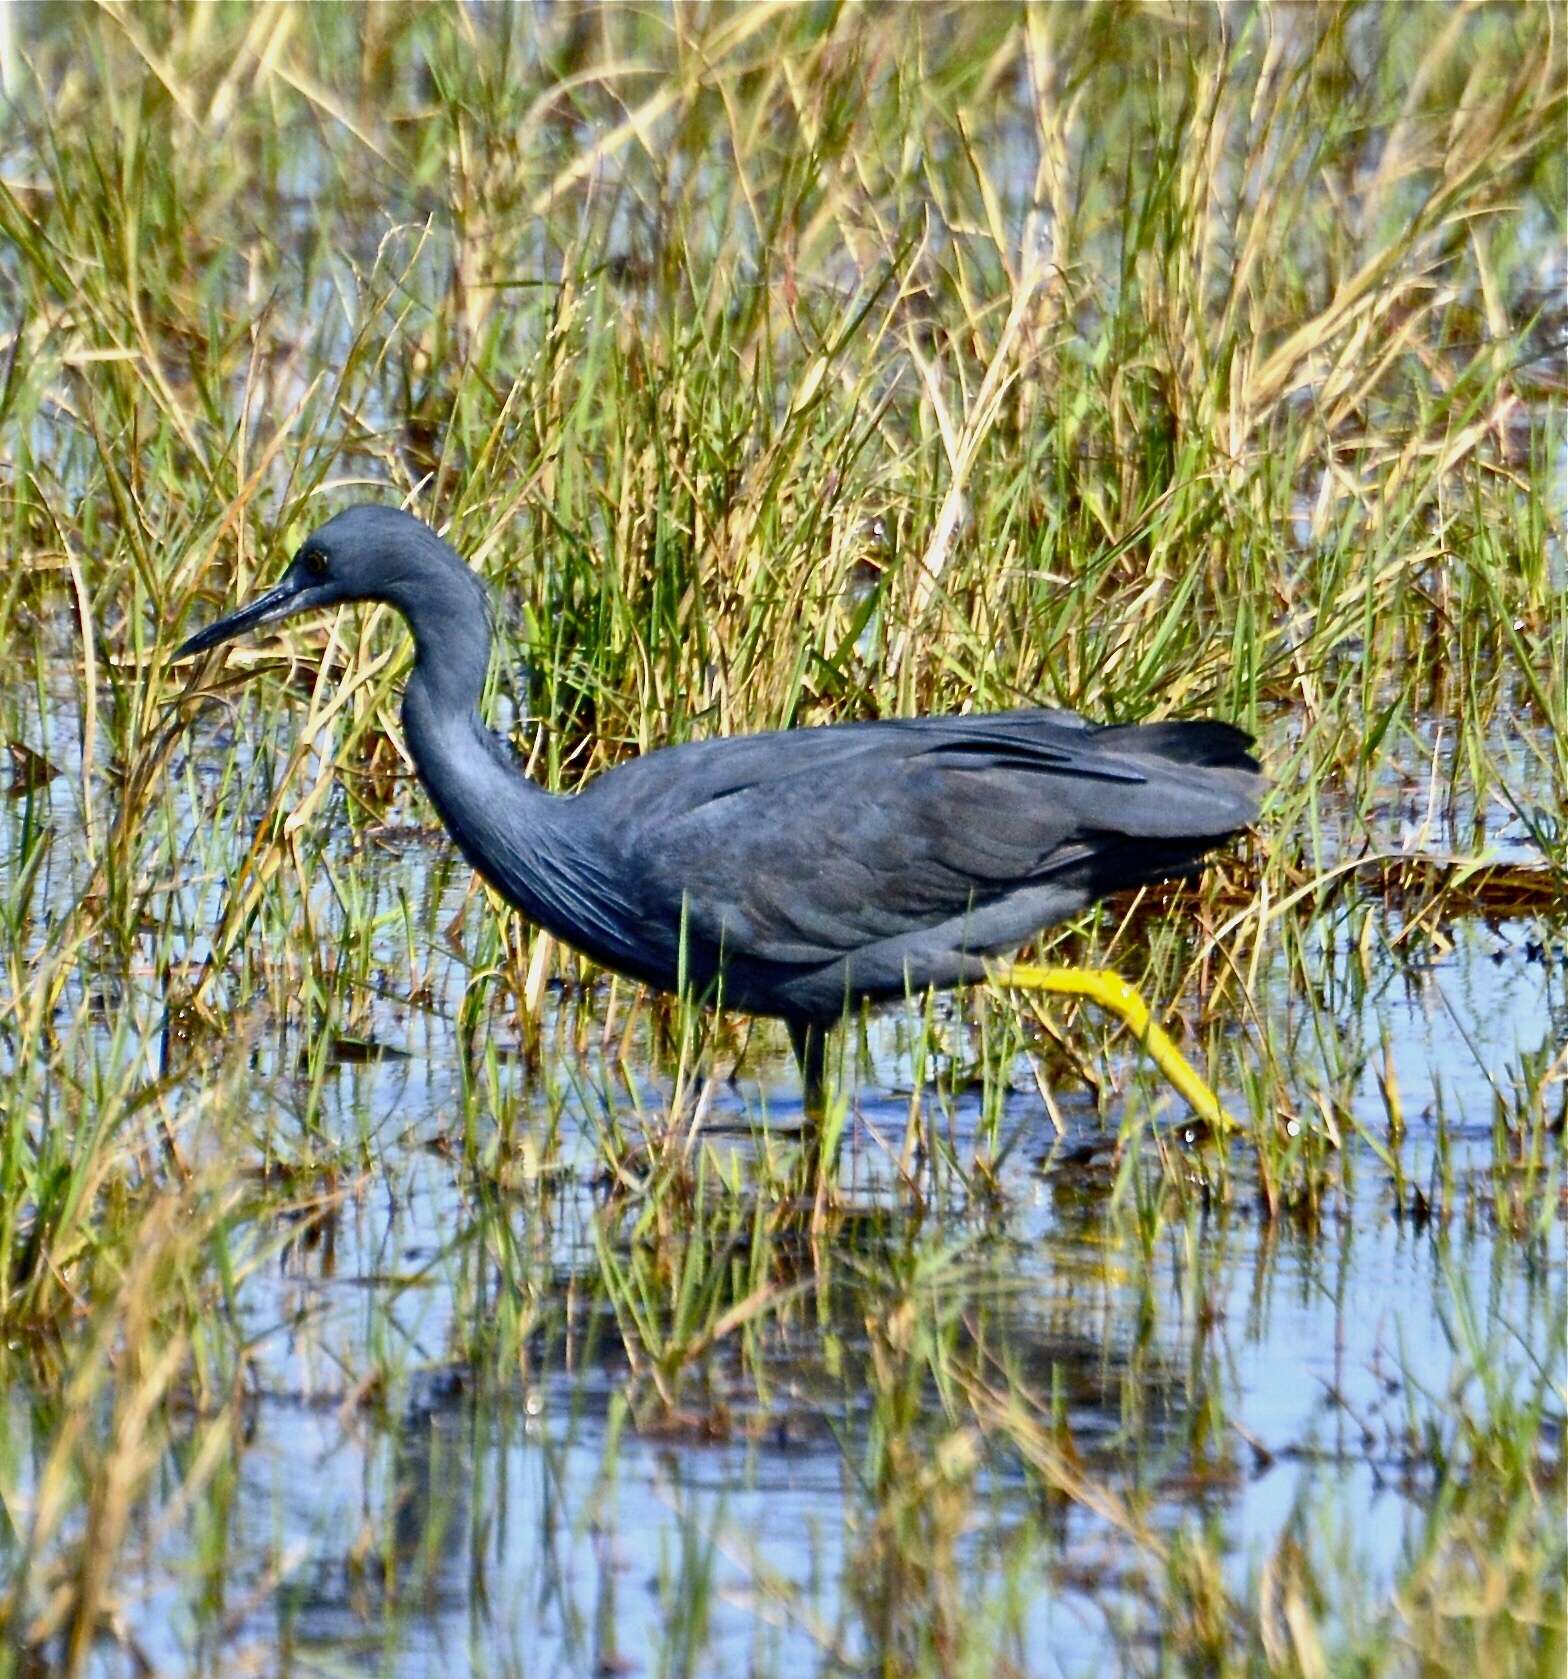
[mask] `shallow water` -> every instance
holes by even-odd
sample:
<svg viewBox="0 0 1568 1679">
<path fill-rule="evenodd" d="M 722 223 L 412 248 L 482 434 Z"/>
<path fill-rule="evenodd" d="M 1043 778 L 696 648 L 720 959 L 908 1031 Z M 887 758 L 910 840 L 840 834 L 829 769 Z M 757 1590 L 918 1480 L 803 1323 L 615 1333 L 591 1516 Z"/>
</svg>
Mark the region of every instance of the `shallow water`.
<svg viewBox="0 0 1568 1679">
<path fill-rule="evenodd" d="M 839 1220 L 816 1248 L 803 1224 L 776 1238 L 762 1273 L 784 1296 L 750 1326 L 677 1365 L 661 1404 L 648 1339 L 625 1315 L 639 1288 L 653 1329 L 670 1321 L 667 1263 L 682 1241 L 637 1231 L 638 1197 L 608 1197 L 606 1158 L 664 1134 L 674 1072 L 642 1023 L 623 1062 L 605 1025 L 606 989 L 552 999 L 531 1061 L 504 1006 L 466 1049 L 457 1027 L 490 911 L 441 839 L 346 825 L 341 787 L 321 812 L 322 858 L 305 899 L 286 876 L 290 941 L 260 965 L 338 960 L 355 927 L 369 928 L 364 985 L 325 1039 L 252 996 L 222 998 L 245 1045 L 166 1043 L 164 978 L 203 960 L 235 868 L 300 724 L 252 695 L 237 713 L 205 711 L 169 764 L 160 809 L 174 866 L 146 881 L 146 957 L 131 974 L 104 975 L 77 1055 L 191 1070 L 176 1104 L 194 1170 L 291 1161 L 290 1175 L 260 1184 L 234 1231 L 236 1252 L 265 1254 L 232 1295 L 226 1331 L 244 1351 L 243 1442 L 233 1480 L 170 1531 L 147 1514 L 121 1594 L 126 1632 L 158 1671 L 340 1671 L 555 1674 L 855 1672 L 893 1660 L 941 1610 L 938 1586 L 915 1587 L 876 1534 L 897 1492 L 877 1451 L 899 1392 L 922 1453 L 974 1455 L 943 1555 L 973 1643 L 1033 1675 L 1150 1666 L 1160 1646 L 1147 1554 L 1090 1504 L 1047 1503 L 1009 1443 L 984 1448 L 971 1411 L 940 1390 L 940 1360 L 890 1375 L 887 1329 L 914 1300 L 919 1323 L 1052 1406 L 1093 1484 L 1135 1504 L 1150 1534 L 1215 1533 L 1239 1588 L 1297 1522 L 1375 1597 L 1386 1591 L 1424 1513 L 1452 1421 L 1559 1363 L 1568 1315 L 1560 1146 L 1528 1175 L 1508 1124 L 1518 1084 L 1568 1043 L 1568 936 L 1559 918 L 1470 918 L 1407 930 L 1393 909 L 1349 893 L 1304 931 L 1309 988 L 1272 939 L 1252 989 L 1266 1017 L 1235 1032 L 1289 1058 L 1302 1115 L 1338 1078 L 1356 1114 L 1320 1201 L 1272 1219 L 1244 1148 L 1221 1184 L 1211 1155 L 1190 1151 L 1189 1174 L 1219 1191 L 1139 1214 L 1158 1182 L 1150 1125 L 1180 1129 L 1176 1104 L 1122 1040 L 1113 1040 L 1103 1110 L 1072 1080 L 1054 1090 L 1058 1137 L 1035 1082 L 1055 1066 L 1047 1046 L 1005 1047 L 999 1100 L 953 1075 L 986 1051 L 974 1017 L 943 999 L 933 1020 L 938 1088 L 920 1091 L 929 1150 L 903 1162 L 921 1032 L 908 1010 L 877 1016 L 844 1060 L 852 1114 L 838 1161 Z M 746 1295 L 748 1183 L 800 1141 L 799 1089 L 781 1043 L 755 1033 L 720 1045 L 707 1089 L 695 1152 L 715 1208 L 686 1247 L 727 1303 Z M 40 697 L 10 696 L 15 735 L 65 773 L 4 809 L 8 857 L 21 856 L 29 825 L 49 830 L 27 945 L 41 951 L 87 880 L 79 811 L 81 720 L 67 681 Z M 15 1364 L 5 1402 L 7 1493 L 26 1505 L 58 1415 Z M 1504 811 L 1486 836 L 1500 860 L 1533 860 Z M 223 1114 L 202 1113 L 204 1077 L 239 1054 L 252 1070 L 213 1088 Z M 1417 810 L 1410 830 L 1424 847 L 1453 846 L 1454 832 Z M 1382 1081 L 1391 1067 L 1407 1124 L 1391 1136 Z M 970 1174 L 977 1157 L 1000 1162 L 984 1194 Z M 1133 1164 L 1111 1162 L 1119 1131 Z"/>
<path fill-rule="evenodd" d="M 1118 1128 L 1148 1151 L 1146 1121 L 1176 1119 L 1169 1100 L 1123 1049 L 1105 1116 L 1070 1087 L 1057 1092 L 1058 1139 L 1023 1059 L 990 1107 L 976 1090 L 933 1101 L 946 1143 L 900 1188 L 900 1154 L 915 1084 L 909 1017 L 879 1017 L 851 1060 L 852 1117 L 838 1165 L 843 1214 L 824 1255 L 798 1239 L 793 1295 L 673 1378 L 672 1405 L 661 1406 L 605 1257 L 635 1270 L 635 1201 L 606 1210 L 605 1140 L 659 1136 L 671 1091 L 668 1059 L 646 1056 L 646 1033 L 628 1070 L 600 1048 L 603 998 L 557 999 L 543 1030 L 543 1069 L 508 1053 L 469 1086 L 455 1024 L 469 971 L 464 952 L 487 911 L 443 846 L 374 845 L 360 857 L 359 917 L 387 916 L 375 948 L 388 975 L 413 961 L 430 993 L 420 1004 L 372 998 L 317 1084 L 297 1023 L 257 1022 L 225 1147 L 248 1135 L 257 1161 L 314 1153 L 333 1163 L 323 1214 L 246 1276 L 229 1327 L 247 1350 L 237 1475 L 172 1532 L 150 1519 L 133 1542 L 122 1619 L 135 1647 L 159 1670 L 528 1674 L 857 1672 L 889 1662 L 934 1612 L 876 1539 L 895 1493 L 873 1465 L 885 1429 L 887 1328 L 913 1299 L 965 1351 L 1050 1396 L 1086 1473 L 1136 1503 L 1152 1534 L 1216 1533 L 1240 1585 L 1303 1513 L 1338 1568 L 1385 1591 L 1434 1485 L 1433 1441 L 1460 1411 L 1560 1360 L 1568 1306 L 1560 1161 L 1531 1178 L 1530 1234 L 1499 1228 L 1498 1191 L 1515 1179 L 1496 1107 L 1530 1059 L 1553 1056 L 1568 1037 L 1568 945 L 1559 922 L 1461 920 L 1415 954 L 1380 952 L 1363 967 L 1318 927 L 1320 995 L 1333 1047 L 1282 972 L 1261 974 L 1269 1037 L 1298 1055 L 1304 1089 L 1315 1065 L 1358 1064 L 1355 1109 L 1369 1139 L 1384 1139 L 1399 1174 L 1348 1134 L 1335 1185 L 1312 1215 L 1270 1219 L 1238 1153 L 1228 1197 L 1193 1196 L 1138 1238 L 1137 1189 L 1155 1174 L 1134 1166 L 1119 1182 L 1105 1147 Z M 1083 1503 L 1043 1504 L 1007 1446 L 985 1451 L 961 1408 L 947 1418 L 932 1367 L 909 1377 L 923 1453 L 977 1453 L 954 1530 L 942 1543 L 968 1637 L 1022 1672 L 1077 1674 L 1157 1662 L 1147 1557 Z M 707 1093 L 704 1142 L 740 1184 L 770 1147 L 794 1147 L 800 1114 L 790 1066 L 754 1051 Z M 54 1423 L 53 1403 L 23 1378 L 6 1399 L 11 1495 L 24 1501 Z M 132 979 L 106 1012 L 156 1042 L 162 991 Z M 168 885 L 167 911 L 189 928 L 211 925 L 223 882 Z M 269 1210 L 264 1194 L 236 1240 L 277 1239 L 286 1206 L 299 1218 L 297 1182 Z M 330 887 L 311 895 L 316 938 L 332 941 L 346 920 Z M 744 1254 L 745 1225 L 710 1231 L 708 1273 Z M 1408 1125 L 1396 1146 L 1379 1075 L 1387 1045 Z M 978 1155 L 1001 1160 L 991 1194 L 971 1192 L 961 1169 Z M 943 1005 L 941 1039 L 961 1060 L 973 1031 Z M 44 899 L 70 893 L 75 850 L 44 879 Z M 211 1163 L 199 1120 L 187 1138 L 197 1168 Z"/>
</svg>

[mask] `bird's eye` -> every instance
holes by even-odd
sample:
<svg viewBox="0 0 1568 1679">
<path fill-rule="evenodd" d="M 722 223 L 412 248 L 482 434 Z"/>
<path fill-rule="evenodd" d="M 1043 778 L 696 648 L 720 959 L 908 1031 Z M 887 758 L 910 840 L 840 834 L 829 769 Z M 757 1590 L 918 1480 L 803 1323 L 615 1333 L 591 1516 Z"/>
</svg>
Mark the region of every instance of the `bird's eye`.
<svg viewBox="0 0 1568 1679">
<path fill-rule="evenodd" d="M 329 568 L 328 556 L 320 550 L 310 550 L 304 557 L 304 566 L 311 577 L 319 579 L 323 578 L 327 575 Z"/>
</svg>

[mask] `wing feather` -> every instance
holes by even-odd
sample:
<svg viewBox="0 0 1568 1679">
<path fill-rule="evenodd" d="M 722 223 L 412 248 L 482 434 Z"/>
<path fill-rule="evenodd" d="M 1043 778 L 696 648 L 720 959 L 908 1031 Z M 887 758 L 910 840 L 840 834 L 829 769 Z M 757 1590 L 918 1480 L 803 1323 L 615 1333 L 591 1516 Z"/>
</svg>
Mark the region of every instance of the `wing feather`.
<svg viewBox="0 0 1568 1679">
<path fill-rule="evenodd" d="M 816 965 L 882 940 L 959 917 L 1008 894 L 1090 866 L 1107 847 L 1118 853 L 1127 880 L 1138 878 L 1139 839 L 1152 865 L 1183 855 L 1180 842 L 1222 837 L 1250 822 L 1262 784 L 1242 733 L 1219 723 L 1094 729 L 1071 714 L 1033 711 L 842 726 L 702 742 L 638 760 L 595 784 L 636 812 L 621 840 L 644 920 L 685 926 L 688 939 L 718 953 L 786 964 Z"/>
</svg>

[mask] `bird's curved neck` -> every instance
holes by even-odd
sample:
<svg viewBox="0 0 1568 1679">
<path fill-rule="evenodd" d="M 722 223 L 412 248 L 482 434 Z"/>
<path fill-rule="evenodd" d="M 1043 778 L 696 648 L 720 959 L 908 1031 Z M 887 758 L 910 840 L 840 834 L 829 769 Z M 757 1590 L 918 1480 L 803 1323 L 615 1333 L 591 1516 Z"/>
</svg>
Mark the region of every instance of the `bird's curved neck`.
<svg viewBox="0 0 1568 1679">
<path fill-rule="evenodd" d="M 443 668 L 433 681 L 429 666 L 416 665 L 404 694 L 403 717 L 406 739 L 422 783 L 443 822 L 469 863 L 531 921 L 603 964 L 623 967 L 630 955 L 604 902 L 606 843 L 595 822 L 577 799 L 551 794 L 530 780 L 508 746 L 482 723 L 475 703 L 465 703 Z"/>
<path fill-rule="evenodd" d="M 533 922 L 602 963 L 624 967 L 636 952 L 626 944 L 613 909 L 613 872 L 607 860 L 612 844 L 588 808 L 575 798 L 554 796 L 530 780 L 508 746 L 485 725 L 479 712 L 490 659 L 491 635 L 482 591 L 463 597 L 459 591 L 470 579 L 455 573 L 427 592 L 397 600 L 414 633 L 417 659 L 405 689 L 402 711 L 406 740 L 421 781 L 444 824 L 471 865 Z"/>
<path fill-rule="evenodd" d="M 467 718 L 480 727 L 480 707 L 491 661 L 492 635 L 486 601 L 476 584 L 468 595 L 454 585 L 469 579 L 453 579 L 444 587 L 427 587 L 394 603 L 403 614 L 413 635 L 416 656 L 405 697 L 413 694 L 432 720 L 454 721 Z"/>
<path fill-rule="evenodd" d="M 531 781 L 508 748 L 485 724 L 480 712 L 493 641 L 484 589 L 466 568 L 455 567 L 423 574 L 417 587 L 400 586 L 394 599 L 412 631 L 417 656 L 403 695 L 402 713 L 406 740 L 421 781 L 444 824 L 472 865 L 535 919 L 546 900 L 554 836 L 550 810 L 560 802 Z"/>
<path fill-rule="evenodd" d="M 505 744 L 483 721 L 479 709 L 484 677 L 455 668 L 450 659 L 418 657 L 403 694 L 402 714 L 406 741 L 420 779 L 443 822 L 470 862 L 508 895 L 521 899 L 532 897 L 531 879 L 547 872 L 550 831 L 549 808 L 560 802 L 531 780 Z"/>
</svg>

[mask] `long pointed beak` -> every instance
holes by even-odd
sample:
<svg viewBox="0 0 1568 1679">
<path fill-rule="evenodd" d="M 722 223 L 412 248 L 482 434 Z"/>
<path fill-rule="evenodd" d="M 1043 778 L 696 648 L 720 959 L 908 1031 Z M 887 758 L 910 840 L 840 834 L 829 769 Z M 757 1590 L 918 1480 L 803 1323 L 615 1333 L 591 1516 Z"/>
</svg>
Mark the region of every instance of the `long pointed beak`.
<svg viewBox="0 0 1568 1679">
<path fill-rule="evenodd" d="M 286 618 L 303 604 L 298 598 L 307 592 L 306 588 L 292 578 L 286 578 L 275 587 L 231 614 L 216 621 L 187 639 L 175 652 L 176 659 L 205 651 L 255 628 Z"/>
</svg>

